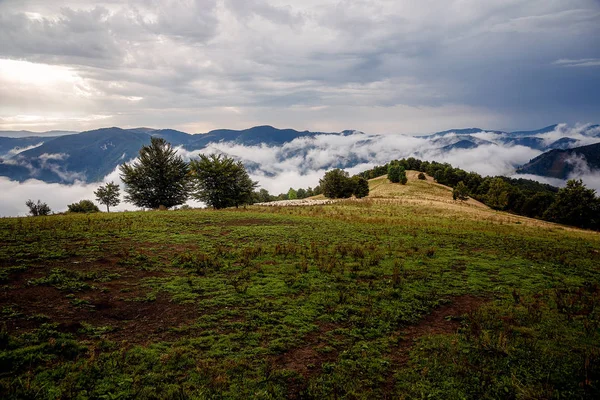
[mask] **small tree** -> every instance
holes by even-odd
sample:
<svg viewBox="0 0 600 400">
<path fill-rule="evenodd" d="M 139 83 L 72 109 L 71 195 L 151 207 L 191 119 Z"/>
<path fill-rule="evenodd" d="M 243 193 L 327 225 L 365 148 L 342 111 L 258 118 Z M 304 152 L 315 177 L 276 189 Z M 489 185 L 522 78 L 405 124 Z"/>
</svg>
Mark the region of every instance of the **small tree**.
<svg viewBox="0 0 600 400">
<path fill-rule="evenodd" d="M 421 171 L 418 175 L 418 179 L 421 180 L 425 180 L 427 179 L 425 174 L 422 172 Z"/>
<path fill-rule="evenodd" d="M 509 198 L 509 193 L 510 187 L 502 178 L 496 177 L 498 178 L 493 178 L 490 182 L 488 191 L 485 197 L 485 201 L 487 205 L 495 209 L 503 210 L 508 204 Z"/>
<path fill-rule="evenodd" d="M 210 206 L 217 209 L 248 204 L 252 204 L 253 193 L 257 186 L 257 182 L 252 181 L 241 162 L 237 162 L 232 158 L 220 155 L 212 154 L 210 156 L 200 155 L 200 159 L 191 161 L 190 167 L 193 175 L 195 187 L 192 194 L 194 198 L 205 203 Z"/>
<path fill-rule="evenodd" d="M 388 167 L 388 179 L 393 183 L 400 183 L 404 185 L 407 183 L 407 179 L 404 167 L 403 167 L 397 162 L 391 162 Z"/>
<path fill-rule="evenodd" d="M 98 212 L 100 211 L 98 207 L 90 200 L 82 200 L 77 203 L 75 203 L 68 205 L 68 211 L 74 213 L 91 213 Z"/>
<path fill-rule="evenodd" d="M 308 197 L 307 190 L 302 188 L 299 188 L 297 191 L 297 198 L 300 199 L 304 199 Z"/>
<path fill-rule="evenodd" d="M 400 181 L 400 165 L 396 162 L 391 162 L 388 167 L 388 179 L 393 183 L 399 183 Z"/>
<path fill-rule="evenodd" d="M 190 189 L 190 183 L 189 166 L 175 151 L 170 144 L 162 138 L 152 137 L 150 145 L 144 146 L 140 149 L 138 160 L 130 164 L 124 164 L 120 166 L 121 178 L 125 184 L 125 200 L 139 207 L 157 209 L 162 206 L 168 208 L 182 204 L 187 200 Z"/>
<path fill-rule="evenodd" d="M 120 190 L 119 185 L 115 184 L 114 182 L 110 182 L 103 186 L 100 186 L 94 193 L 98 202 L 102 204 L 106 205 L 108 213 L 110 211 L 110 207 L 116 207 L 120 202 Z"/>
<path fill-rule="evenodd" d="M 29 209 L 29 214 L 33 216 L 45 216 L 50 214 L 51 210 L 49 206 L 45 203 L 43 203 L 39 200 L 35 204 L 30 198 L 27 202 L 26 200 L 26 205 Z"/>
<path fill-rule="evenodd" d="M 464 201 L 468 200 L 469 196 L 469 191 L 467 187 L 464 183 L 463 181 L 460 181 L 453 190 L 453 199 L 456 200 Z"/>
<path fill-rule="evenodd" d="M 288 198 L 289 200 L 293 200 L 298 199 L 297 192 L 297 191 L 292 188 L 290 188 L 287 194 L 288 194 Z"/>
<path fill-rule="evenodd" d="M 353 185 L 348 173 L 339 169 L 335 169 L 325 173 L 324 177 L 320 180 L 320 184 L 319 186 L 326 198 L 348 198 L 352 196 L 353 192 Z"/>
<path fill-rule="evenodd" d="M 262 188 L 257 192 L 255 192 L 255 196 L 256 202 L 262 203 L 267 202 L 273 201 L 274 197 L 270 195 L 270 194 L 266 189 Z"/>
<path fill-rule="evenodd" d="M 368 196 L 369 192 L 369 185 L 368 180 L 363 177 L 357 175 L 352 177 L 353 184 L 354 188 L 353 189 L 353 193 L 356 197 L 357 198 L 362 198 Z"/>
</svg>

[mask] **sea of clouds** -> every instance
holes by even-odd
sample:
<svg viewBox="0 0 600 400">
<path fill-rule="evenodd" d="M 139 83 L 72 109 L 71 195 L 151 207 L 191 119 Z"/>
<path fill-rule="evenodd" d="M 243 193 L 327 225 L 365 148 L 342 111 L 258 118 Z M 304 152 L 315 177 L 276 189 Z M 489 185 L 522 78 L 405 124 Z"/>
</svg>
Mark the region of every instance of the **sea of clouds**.
<svg viewBox="0 0 600 400">
<path fill-rule="evenodd" d="M 315 137 L 302 137 L 279 146 L 258 145 L 248 146 L 230 142 L 213 143 L 200 150 L 188 151 L 181 147 L 177 148 L 178 153 L 186 159 L 196 158 L 200 154 L 220 153 L 235 157 L 246 165 L 253 180 L 273 194 L 287 192 L 290 187 L 297 188 L 315 187 L 327 170 L 339 167 L 348 171 L 351 175 L 399 158 L 414 157 L 424 160 L 446 162 L 468 171 L 474 171 L 482 175 L 497 175 L 514 176 L 517 167 L 540 155 L 541 151 L 522 146 L 513 146 L 504 144 L 498 140 L 498 134 L 489 131 L 470 135 L 485 143 L 474 149 L 453 149 L 449 151 L 442 148 L 462 139 L 455 134 L 441 136 L 371 135 L 359 132 L 344 135 L 336 134 L 319 135 Z M 46 183 L 38 180 L 31 180 L 21 183 L 0 176 L 0 190 L 3 194 L 0 209 L 0 216 L 17 216 L 26 215 L 28 210 L 24 202 L 29 199 L 46 201 L 54 212 L 66 211 L 67 205 L 83 199 L 95 200 L 94 192 L 101 183 L 88 183 L 77 181 L 70 185 Z M 554 131 L 537 136 L 550 143 L 565 136 L 578 140 L 577 145 L 584 145 L 599 142 L 600 138 L 591 138 L 583 132 L 588 126 L 582 125 L 571 127 L 559 125 Z M 581 178 L 587 186 L 600 191 L 600 172 L 591 171 L 584 159 L 574 158 L 572 162 L 576 165 L 575 172 L 568 178 Z M 517 175 L 524 178 L 533 179 L 560 187 L 565 185 L 564 180 L 528 175 Z M 118 168 L 104 178 L 103 182 L 120 182 Z M 135 206 L 122 202 L 114 211 L 135 210 Z M 199 202 L 189 201 L 191 206 L 202 206 Z"/>
</svg>

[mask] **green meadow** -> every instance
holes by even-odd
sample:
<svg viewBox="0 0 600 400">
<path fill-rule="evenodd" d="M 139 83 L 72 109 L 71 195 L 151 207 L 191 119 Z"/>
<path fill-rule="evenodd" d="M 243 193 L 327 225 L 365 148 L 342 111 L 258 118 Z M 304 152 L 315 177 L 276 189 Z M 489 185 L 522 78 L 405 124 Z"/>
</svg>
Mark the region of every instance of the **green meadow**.
<svg viewBox="0 0 600 400">
<path fill-rule="evenodd" d="M 495 212 L 475 202 L 452 202 L 450 190 L 430 182 L 411 179 L 405 188 L 379 180 L 373 181 L 371 197 L 320 206 L 290 207 L 249 207 L 244 209 L 131 212 L 0 219 L 0 397 L 6 399 L 402 399 L 423 398 L 446 399 L 589 399 L 600 398 L 600 234 Z"/>
</svg>

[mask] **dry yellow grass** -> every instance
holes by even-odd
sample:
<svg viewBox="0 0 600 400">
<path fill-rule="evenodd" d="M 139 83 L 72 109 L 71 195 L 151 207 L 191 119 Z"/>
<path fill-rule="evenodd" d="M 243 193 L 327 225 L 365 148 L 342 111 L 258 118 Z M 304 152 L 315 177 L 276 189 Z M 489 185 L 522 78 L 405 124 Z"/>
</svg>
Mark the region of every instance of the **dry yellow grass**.
<svg viewBox="0 0 600 400">
<path fill-rule="evenodd" d="M 459 221 L 466 219 L 489 222 L 495 224 L 518 224 L 552 230 L 558 230 L 579 231 L 589 236 L 589 231 L 517 215 L 495 210 L 476 200 L 470 198 L 466 201 L 457 201 L 453 199 L 452 188 L 435 182 L 432 176 L 426 175 L 426 180 L 418 180 L 419 171 L 406 170 L 408 180 L 407 184 L 391 183 L 385 175 L 369 180 L 370 195 L 365 198 L 346 200 L 353 202 L 374 202 L 380 204 L 392 205 L 397 204 L 405 208 L 407 212 L 428 217 L 437 217 Z M 321 194 L 308 199 L 325 200 L 325 196 Z"/>
<path fill-rule="evenodd" d="M 481 220 L 499 224 L 520 224 L 550 229 L 564 229 L 574 231 L 580 231 L 579 229 L 555 224 L 540 220 L 512 214 L 492 209 L 480 202 L 471 198 L 466 201 L 455 201 L 452 196 L 452 188 L 436 183 L 431 176 L 426 175 L 427 180 L 418 180 L 418 171 L 408 170 L 407 175 L 408 181 L 406 185 L 391 183 L 386 176 L 375 178 L 369 181 L 370 192 L 368 199 L 382 203 L 398 203 L 414 211 L 420 208 L 424 208 L 429 215 L 433 214 L 446 218 Z"/>
</svg>

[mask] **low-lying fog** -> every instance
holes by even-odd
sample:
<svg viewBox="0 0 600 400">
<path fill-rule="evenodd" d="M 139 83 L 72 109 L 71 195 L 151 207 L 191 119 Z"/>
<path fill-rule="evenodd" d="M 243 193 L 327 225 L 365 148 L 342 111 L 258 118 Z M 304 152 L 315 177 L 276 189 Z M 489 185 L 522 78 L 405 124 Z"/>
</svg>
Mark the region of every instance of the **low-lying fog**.
<svg viewBox="0 0 600 400">
<path fill-rule="evenodd" d="M 471 135 L 479 140 L 492 142 L 472 149 L 443 150 L 442 147 L 457 141 L 455 134 L 441 137 L 414 137 L 402 135 L 371 135 L 360 133 L 345 135 L 320 135 L 313 138 L 300 138 L 280 146 L 247 146 L 231 143 L 216 143 L 197 151 L 189 151 L 179 148 L 177 152 L 187 159 L 196 157 L 201 153 L 209 154 L 215 152 L 224 153 L 239 159 L 248 167 L 251 177 L 272 194 L 287 192 L 290 187 L 315 187 L 326 171 L 337 166 L 354 165 L 346 169 L 351 175 L 392 160 L 411 156 L 424 160 L 447 162 L 468 171 L 474 171 L 483 175 L 498 175 L 515 176 L 516 167 L 541 154 L 541 151 L 522 146 L 509 146 L 496 141 L 496 134 L 483 132 Z M 3 194 L 0 209 L 0 216 L 26 215 L 28 210 L 24 203 L 29 199 L 41 200 L 49 205 L 54 212 L 66 211 L 68 204 L 84 199 L 95 200 L 94 192 L 100 183 L 50 184 L 33 179 L 20 184 L 0 176 L 0 190 Z M 600 141 L 583 135 L 578 127 L 570 128 L 560 125 L 556 131 L 537 136 L 549 142 L 565 137 L 578 139 L 578 146 Z M 572 160 L 578 166 L 572 177 L 582 178 L 588 187 L 600 190 L 600 173 L 590 171 L 584 160 Z M 563 187 L 565 180 L 527 175 L 520 176 Z M 102 180 L 120 182 L 118 168 Z M 113 210 L 135 210 L 133 205 L 123 202 Z M 189 205 L 196 206 L 201 204 L 193 201 Z"/>
</svg>

